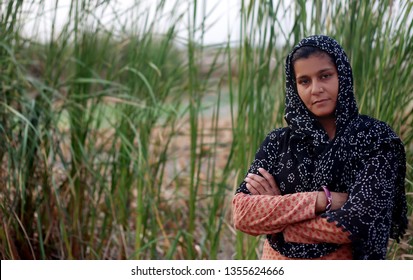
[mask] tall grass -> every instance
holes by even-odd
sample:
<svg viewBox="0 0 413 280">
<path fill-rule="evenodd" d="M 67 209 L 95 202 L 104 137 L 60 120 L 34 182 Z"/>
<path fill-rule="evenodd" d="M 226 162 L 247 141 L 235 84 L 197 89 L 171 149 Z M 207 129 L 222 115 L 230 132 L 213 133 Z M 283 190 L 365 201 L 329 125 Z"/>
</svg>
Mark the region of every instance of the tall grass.
<svg viewBox="0 0 413 280">
<path fill-rule="evenodd" d="M 388 1 L 294 1 L 239 1 L 239 41 L 229 40 L 219 45 L 208 45 L 204 40 L 208 27 L 208 2 L 196 0 L 175 3 L 171 12 L 166 1 L 157 1 L 152 10 L 137 0 L 125 11 L 117 10 L 117 1 L 70 1 L 66 22 L 58 27 L 60 0 L 50 9 L 44 1 L 9 1 L 1 2 L 0 39 L 0 191 L 1 206 L 0 255 L 2 259 L 252 259 L 259 257 L 261 238 L 253 238 L 234 230 L 231 219 L 231 199 L 265 135 L 273 128 L 283 126 L 284 94 L 284 59 L 291 47 L 302 37 L 315 33 L 324 33 L 335 37 L 343 44 L 352 62 L 360 111 L 388 122 L 405 142 L 408 163 L 406 189 L 409 194 L 409 216 L 412 215 L 413 170 L 412 117 L 412 56 L 412 3 Z M 402 258 L 412 254 L 412 228 L 400 245 L 390 243 L 389 258 Z M 25 35 L 21 26 L 30 24 L 35 35 L 44 17 L 50 18 L 47 41 Z M 113 27 L 104 21 L 116 22 Z"/>
</svg>

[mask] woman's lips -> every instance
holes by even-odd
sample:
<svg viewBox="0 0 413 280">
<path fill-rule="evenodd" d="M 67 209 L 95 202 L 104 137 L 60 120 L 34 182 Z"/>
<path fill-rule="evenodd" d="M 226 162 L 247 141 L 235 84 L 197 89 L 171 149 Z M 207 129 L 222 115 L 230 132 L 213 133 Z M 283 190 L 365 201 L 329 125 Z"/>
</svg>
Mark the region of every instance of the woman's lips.
<svg viewBox="0 0 413 280">
<path fill-rule="evenodd" d="M 317 100 L 313 102 L 313 105 L 323 103 L 329 100 L 327 99 L 319 99 L 321 100 Z"/>
</svg>

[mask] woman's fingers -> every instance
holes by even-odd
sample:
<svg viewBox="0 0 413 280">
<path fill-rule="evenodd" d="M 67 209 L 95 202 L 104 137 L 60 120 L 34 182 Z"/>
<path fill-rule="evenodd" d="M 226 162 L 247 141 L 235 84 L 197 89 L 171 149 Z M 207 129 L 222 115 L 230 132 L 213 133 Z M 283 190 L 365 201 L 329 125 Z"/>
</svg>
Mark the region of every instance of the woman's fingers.
<svg viewBox="0 0 413 280">
<path fill-rule="evenodd" d="M 272 190 L 275 195 L 281 195 L 281 192 L 273 176 L 267 171 L 263 168 L 259 168 L 258 171 L 262 174 L 269 184 Z"/>
<path fill-rule="evenodd" d="M 270 186 L 269 182 L 265 179 L 267 178 L 262 177 L 262 176 L 250 173 L 247 176 L 247 177 L 264 186 L 268 185 L 269 186 Z"/>
<path fill-rule="evenodd" d="M 247 187 L 250 191 L 252 194 L 271 195 L 279 195 L 281 194 L 272 175 L 267 172 L 263 169 L 265 173 L 266 177 L 262 177 L 262 176 L 250 173 L 249 173 L 245 179 L 245 182 L 247 182 Z"/>
<path fill-rule="evenodd" d="M 259 190 L 258 190 L 250 184 L 248 182 L 246 185 L 247 189 L 251 192 L 251 194 L 255 195 L 259 195 L 261 194 Z"/>
<path fill-rule="evenodd" d="M 267 193 L 267 188 L 261 184 L 260 180 L 254 176 L 251 176 L 249 173 L 248 177 L 245 178 L 245 181 L 252 187 L 254 191 L 251 193 L 256 194 L 253 192 L 257 192 L 259 194 L 263 194 Z"/>
<path fill-rule="evenodd" d="M 278 187 L 273 176 L 263 168 L 259 168 L 258 170 L 264 177 L 269 183 L 272 188 L 277 189 L 278 189 Z"/>
</svg>

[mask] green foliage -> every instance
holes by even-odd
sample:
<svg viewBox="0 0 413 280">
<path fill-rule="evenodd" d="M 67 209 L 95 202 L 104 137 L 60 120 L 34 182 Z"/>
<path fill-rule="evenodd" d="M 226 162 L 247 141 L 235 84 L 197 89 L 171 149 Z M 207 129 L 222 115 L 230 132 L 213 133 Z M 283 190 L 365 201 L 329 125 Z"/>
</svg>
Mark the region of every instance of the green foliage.
<svg viewBox="0 0 413 280">
<path fill-rule="evenodd" d="M 114 1 L 71 1 L 68 18 L 61 28 L 57 26 L 58 4 L 48 11 L 45 1 L 10 1 L 1 2 L 0 33 L 0 172 L 0 257 L 4 259 L 210 259 L 228 258 L 253 259 L 258 258 L 260 239 L 249 237 L 234 230 L 231 217 L 231 198 L 266 134 L 273 128 L 283 126 L 284 94 L 284 59 L 291 47 L 303 37 L 315 33 L 324 33 L 336 37 L 348 52 L 353 66 L 357 97 L 361 112 L 388 122 L 403 139 L 407 153 L 407 171 L 406 190 L 413 193 L 413 178 L 412 83 L 408 83 L 412 77 L 412 3 L 405 1 L 396 11 L 394 1 L 296 1 L 286 6 L 288 1 L 240 1 L 240 38 L 236 46 L 230 41 L 218 46 L 209 46 L 203 43 L 208 15 L 200 12 L 207 1 L 190 1 L 182 14 L 166 11 L 165 1 L 156 1 L 153 20 L 140 1 L 136 1 L 129 9 L 134 16 L 124 23 Z M 27 9 L 36 9 L 36 2 L 39 8 L 31 23 L 35 28 L 44 16 L 51 19 L 50 37 L 47 41 L 28 37 L 21 32 Z M 412 253 L 412 234 L 406 236 L 401 245 L 391 244 L 388 258 L 399 258 Z M 101 12 L 110 10 L 116 27 L 104 25 Z M 186 25 L 188 35 L 186 39 L 178 37 L 178 31 Z M 168 22 L 166 31 L 158 32 L 160 20 Z M 283 18 L 293 19 L 292 27 L 284 25 Z M 409 200 L 409 216 L 413 210 L 411 194 Z"/>
</svg>

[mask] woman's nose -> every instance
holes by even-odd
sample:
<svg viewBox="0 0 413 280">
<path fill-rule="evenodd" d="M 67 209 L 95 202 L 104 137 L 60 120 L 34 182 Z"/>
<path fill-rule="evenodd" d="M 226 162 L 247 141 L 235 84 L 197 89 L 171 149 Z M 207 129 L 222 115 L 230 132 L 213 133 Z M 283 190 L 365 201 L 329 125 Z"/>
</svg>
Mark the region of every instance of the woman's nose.
<svg viewBox="0 0 413 280">
<path fill-rule="evenodd" d="M 321 93 L 324 89 L 323 89 L 321 84 L 319 82 L 315 81 L 313 81 L 312 84 L 311 90 L 311 94 L 317 94 Z"/>
</svg>

